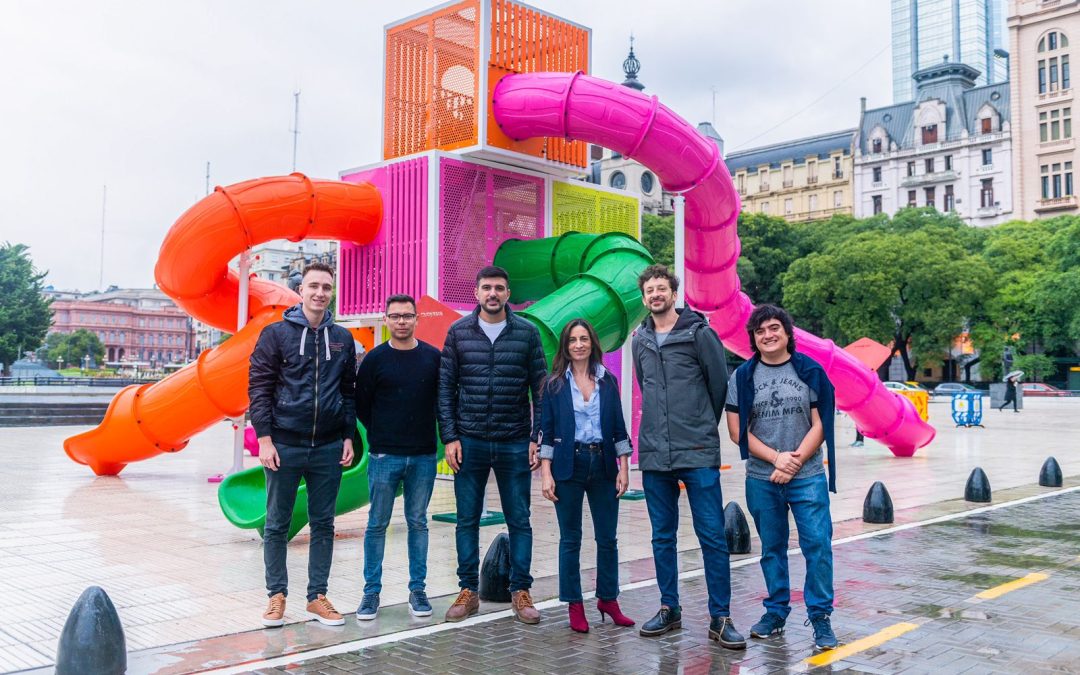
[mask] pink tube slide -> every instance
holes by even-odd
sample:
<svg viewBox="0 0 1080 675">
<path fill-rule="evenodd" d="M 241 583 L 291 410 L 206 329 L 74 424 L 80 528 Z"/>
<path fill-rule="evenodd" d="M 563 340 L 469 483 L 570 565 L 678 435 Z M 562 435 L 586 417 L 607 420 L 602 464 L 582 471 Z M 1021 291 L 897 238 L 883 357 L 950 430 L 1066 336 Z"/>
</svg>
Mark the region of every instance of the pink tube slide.
<svg viewBox="0 0 1080 675">
<path fill-rule="evenodd" d="M 608 81 L 578 73 L 507 74 L 496 86 L 492 100 L 494 116 L 502 131 L 515 140 L 544 136 L 580 140 L 607 147 L 642 163 L 658 175 L 667 191 L 682 193 L 686 197 L 685 238 L 686 263 L 685 298 L 690 305 L 709 314 L 710 322 L 728 349 L 747 359 L 752 354 L 745 325 L 754 305 L 742 290 L 736 271 L 741 246 L 736 232 L 740 202 L 729 173 L 716 145 L 655 98 Z M 886 445 L 897 456 L 909 456 L 933 440 L 936 431 L 919 417 L 912 402 L 885 389 L 871 370 L 832 342 L 797 329 L 798 349 L 821 363 L 836 388 L 837 407 L 848 412 L 865 435 Z"/>
</svg>

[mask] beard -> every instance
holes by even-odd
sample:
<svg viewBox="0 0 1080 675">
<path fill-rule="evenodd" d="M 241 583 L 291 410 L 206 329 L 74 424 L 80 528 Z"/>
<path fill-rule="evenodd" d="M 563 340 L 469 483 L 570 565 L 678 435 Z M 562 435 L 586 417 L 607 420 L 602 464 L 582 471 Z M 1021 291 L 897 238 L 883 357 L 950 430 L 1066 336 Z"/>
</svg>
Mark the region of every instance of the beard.
<svg viewBox="0 0 1080 675">
<path fill-rule="evenodd" d="M 660 308 L 658 309 L 654 307 L 654 304 L 650 303 L 649 310 L 652 314 L 657 315 L 664 314 L 668 312 L 675 304 L 674 299 L 664 302 Z"/>
<path fill-rule="evenodd" d="M 482 310 L 489 315 L 496 315 L 500 313 L 503 309 L 505 305 L 504 303 L 499 303 L 497 307 L 493 308 L 489 306 L 487 302 L 481 304 Z"/>
</svg>

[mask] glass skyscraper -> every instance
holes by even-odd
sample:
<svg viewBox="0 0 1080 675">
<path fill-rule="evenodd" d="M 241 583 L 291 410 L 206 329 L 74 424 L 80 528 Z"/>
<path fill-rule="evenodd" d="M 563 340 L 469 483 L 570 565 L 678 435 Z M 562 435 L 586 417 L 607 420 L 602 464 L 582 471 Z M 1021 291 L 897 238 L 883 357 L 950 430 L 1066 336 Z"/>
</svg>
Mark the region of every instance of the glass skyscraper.
<svg viewBox="0 0 1080 675">
<path fill-rule="evenodd" d="M 1006 49 L 1005 0 L 893 0 L 891 5 L 894 103 L 912 100 L 915 89 L 912 74 L 921 69 L 941 63 L 946 56 L 950 62 L 961 62 L 981 71 L 976 84 L 981 85 L 1005 81 L 1008 77 L 1006 59 L 995 57 L 994 49 Z"/>
</svg>

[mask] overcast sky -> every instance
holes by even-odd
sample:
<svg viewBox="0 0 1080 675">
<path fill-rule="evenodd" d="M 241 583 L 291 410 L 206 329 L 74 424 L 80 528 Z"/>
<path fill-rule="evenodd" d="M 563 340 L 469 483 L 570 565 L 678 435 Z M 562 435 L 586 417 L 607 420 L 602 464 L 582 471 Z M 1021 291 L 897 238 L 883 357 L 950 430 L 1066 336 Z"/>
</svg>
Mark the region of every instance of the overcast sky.
<svg viewBox="0 0 1080 675">
<path fill-rule="evenodd" d="M 240 1 L 185 0 L 181 2 L 4 0 L 0 5 L 0 240 L 28 244 L 36 264 L 56 288 L 90 290 L 98 287 L 103 185 L 108 185 L 104 285 L 150 287 L 158 248 L 175 218 L 204 195 L 205 165 L 211 161 L 211 186 L 291 171 L 293 90 L 302 89 L 298 169 L 315 177 L 337 178 L 338 171 L 380 160 L 382 26 L 436 4 L 428 0 Z M 712 118 L 712 87 L 716 87 L 716 127 L 731 150 L 855 126 L 861 95 L 874 107 L 891 103 L 888 0 L 592 0 L 542 0 L 532 4 L 592 28 L 593 74 L 620 82 L 631 30 L 642 66 L 640 80 L 667 105 L 695 124 Z M 757 137 L 798 111 L 804 111 L 763 136 Z"/>
</svg>

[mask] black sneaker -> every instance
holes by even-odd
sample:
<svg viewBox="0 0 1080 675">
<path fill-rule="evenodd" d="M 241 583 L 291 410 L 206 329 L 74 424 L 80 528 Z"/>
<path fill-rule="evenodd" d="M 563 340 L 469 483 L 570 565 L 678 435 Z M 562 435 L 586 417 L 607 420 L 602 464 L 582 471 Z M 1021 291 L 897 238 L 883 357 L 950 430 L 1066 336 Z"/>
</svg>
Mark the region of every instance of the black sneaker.
<svg viewBox="0 0 1080 675">
<path fill-rule="evenodd" d="M 803 625 L 813 625 L 815 648 L 820 651 L 824 651 L 834 649 L 838 646 L 838 641 L 831 626 L 831 621 L 829 615 L 820 615 L 809 618 Z"/>
<path fill-rule="evenodd" d="M 735 629 L 733 621 L 730 617 L 725 616 L 712 617 L 708 635 L 709 639 L 718 641 L 722 647 L 734 650 L 741 650 L 746 648 L 746 642 L 744 637 Z"/>
<path fill-rule="evenodd" d="M 410 591 L 408 602 L 410 614 L 415 617 L 428 617 L 432 615 L 432 608 L 424 590 Z"/>
<path fill-rule="evenodd" d="M 674 629 L 681 628 L 681 609 L 677 607 L 673 608 L 664 607 L 662 606 L 656 615 L 644 624 L 639 631 L 640 635 L 646 637 L 658 636 L 666 633 Z"/>
<path fill-rule="evenodd" d="M 365 593 L 359 606 L 356 612 L 357 620 L 366 621 L 374 620 L 377 616 L 380 604 L 380 598 L 378 594 L 372 593 Z"/>
<path fill-rule="evenodd" d="M 755 638 L 767 638 L 776 635 L 783 635 L 786 620 L 773 612 L 768 612 L 763 615 L 759 621 L 751 627 L 751 636 Z"/>
</svg>

